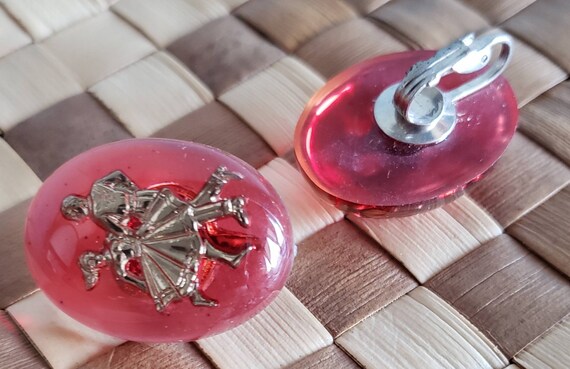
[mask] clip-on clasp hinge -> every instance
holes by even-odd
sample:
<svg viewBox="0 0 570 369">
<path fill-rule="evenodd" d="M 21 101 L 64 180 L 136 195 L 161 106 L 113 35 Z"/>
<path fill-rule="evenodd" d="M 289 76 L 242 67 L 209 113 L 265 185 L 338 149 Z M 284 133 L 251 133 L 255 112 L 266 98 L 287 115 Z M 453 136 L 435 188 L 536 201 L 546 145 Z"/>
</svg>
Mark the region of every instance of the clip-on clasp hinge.
<svg viewBox="0 0 570 369">
<path fill-rule="evenodd" d="M 491 30 L 476 37 L 473 32 L 455 41 L 448 46 L 440 50 L 430 59 L 416 63 L 408 72 L 402 82 L 389 87 L 380 94 L 374 106 L 375 119 L 382 130 L 389 136 L 399 141 L 411 144 L 430 144 L 439 142 L 447 138 L 454 128 L 457 120 L 454 103 L 463 98 L 485 87 L 495 80 L 505 69 L 512 56 L 513 42 L 511 36 L 500 30 Z M 487 67 L 483 73 L 469 81 L 449 91 L 443 91 L 437 87 L 442 77 L 452 73 L 467 74 L 479 71 Z M 495 46 L 501 46 L 500 51 L 495 53 Z"/>
</svg>

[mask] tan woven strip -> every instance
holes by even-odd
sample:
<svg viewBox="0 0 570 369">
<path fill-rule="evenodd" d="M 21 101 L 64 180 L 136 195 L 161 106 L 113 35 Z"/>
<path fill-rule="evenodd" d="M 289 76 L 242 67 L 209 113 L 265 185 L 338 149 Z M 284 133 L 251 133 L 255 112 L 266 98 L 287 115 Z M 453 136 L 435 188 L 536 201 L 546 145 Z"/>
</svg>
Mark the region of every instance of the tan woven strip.
<svg viewBox="0 0 570 369">
<path fill-rule="evenodd" d="M 508 232 L 568 276 L 570 276 L 570 218 L 567 213 L 570 208 L 570 187 L 566 187 L 543 204 L 519 220 L 508 228 Z"/>
<path fill-rule="evenodd" d="M 495 341 L 510 358 L 530 342 L 565 316 L 570 308 L 570 281 L 555 271 L 513 239 L 507 235 L 502 235 L 481 246 L 449 267 L 427 282 L 426 286 L 433 290 L 449 302 L 482 331 Z"/>
<path fill-rule="evenodd" d="M 82 369 L 121 369 L 146 368 L 150 369 L 161 368 L 172 368 L 213 369 L 214 367 L 193 344 L 187 343 L 155 344 L 127 342 L 96 358 L 81 366 Z"/>
<path fill-rule="evenodd" d="M 570 117 L 570 82 L 563 82 L 539 97 L 521 109 L 520 114 L 520 130 L 563 160 L 568 165 L 570 165 L 570 129 L 568 129 L 568 117 Z"/>
<path fill-rule="evenodd" d="M 417 286 L 414 278 L 371 239 L 345 219 L 323 229 L 299 244 L 293 273 L 287 285 L 300 300 L 322 323 L 336 337 L 359 322 Z"/>
<path fill-rule="evenodd" d="M 524 349 L 515 356 L 515 361 L 526 369 L 559 368 L 566 368 L 570 362 L 570 352 L 567 347 L 570 347 L 570 315 L 565 319 L 556 325 L 542 336 Z"/>
</svg>

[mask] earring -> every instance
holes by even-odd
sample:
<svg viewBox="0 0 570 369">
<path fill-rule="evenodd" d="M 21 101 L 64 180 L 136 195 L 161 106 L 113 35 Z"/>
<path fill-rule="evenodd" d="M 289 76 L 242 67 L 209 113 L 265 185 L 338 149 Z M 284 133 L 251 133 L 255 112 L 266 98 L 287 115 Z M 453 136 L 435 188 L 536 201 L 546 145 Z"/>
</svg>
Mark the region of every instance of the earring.
<svg viewBox="0 0 570 369">
<path fill-rule="evenodd" d="M 411 215 L 437 207 L 461 195 L 466 187 L 480 179 L 502 155 L 515 132 L 518 115 L 516 98 L 507 81 L 500 75 L 511 59 L 513 43 L 509 35 L 499 30 L 493 30 L 476 37 L 471 33 L 435 53 L 430 51 L 414 51 L 382 56 L 360 63 L 342 72 L 331 80 L 313 97 L 300 118 L 295 135 L 295 154 L 302 170 L 315 187 L 341 209 L 361 216 L 378 217 Z"/>
<path fill-rule="evenodd" d="M 282 287 L 292 267 L 294 249 L 291 225 L 284 206 L 276 192 L 255 169 L 231 155 L 203 145 L 183 141 L 152 139 L 134 139 L 108 144 L 81 154 L 60 167 L 43 185 L 30 206 L 25 234 L 27 259 L 32 275 L 46 295 L 67 314 L 86 325 L 108 334 L 130 340 L 159 342 L 188 341 L 218 333 L 242 323 L 268 305 Z"/>
</svg>

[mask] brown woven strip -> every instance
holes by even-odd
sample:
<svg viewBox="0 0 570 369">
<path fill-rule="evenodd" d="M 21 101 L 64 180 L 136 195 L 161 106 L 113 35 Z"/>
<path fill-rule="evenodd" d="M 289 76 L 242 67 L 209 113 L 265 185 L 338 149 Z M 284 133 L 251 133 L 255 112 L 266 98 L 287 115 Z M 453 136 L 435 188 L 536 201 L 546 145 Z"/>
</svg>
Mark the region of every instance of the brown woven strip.
<svg viewBox="0 0 570 369">
<path fill-rule="evenodd" d="M 371 12 L 390 1 L 391 0 L 345 0 L 346 3 L 351 5 L 356 9 L 358 10 L 364 15 Z"/>
<path fill-rule="evenodd" d="M 39 354 L 23 335 L 8 315 L 4 311 L 0 311 L 0 367 L 14 369 L 39 369 L 48 368 L 48 366 L 44 361 Z"/>
<path fill-rule="evenodd" d="M 10 144 L 35 172 L 40 178 L 45 179 L 56 169 L 65 162 L 75 156 L 93 147 L 106 143 L 132 137 L 118 122 L 114 120 L 100 104 L 87 93 L 83 93 L 67 99 L 45 110 L 22 122 L 5 134 L 6 141 Z"/>
<path fill-rule="evenodd" d="M 570 169 L 523 135 L 518 132 L 503 156 L 484 180 L 476 184 L 469 190 L 469 194 L 489 211 L 504 227 L 508 226 L 566 185 L 570 180 Z"/>
<path fill-rule="evenodd" d="M 293 51 L 319 33 L 334 25 L 355 17 L 356 13 L 353 9 L 341 0 L 250 0 L 234 13 L 251 24 L 275 43 L 289 52 Z"/>
<path fill-rule="evenodd" d="M 458 261 L 426 283 L 426 286 L 432 289 L 455 307 L 480 329 L 496 342 L 509 357 L 513 356 L 521 349 L 565 316 L 570 309 L 570 282 L 548 266 L 513 239 L 507 235 L 503 235 L 482 246 Z"/>
<path fill-rule="evenodd" d="M 212 102 L 180 119 L 154 134 L 155 137 L 171 138 L 192 141 L 214 146 L 226 151 L 244 160 L 257 168 L 265 164 L 275 157 L 275 153 L 264 140 L 231 111 L 218 102 Z"/>
<path fill-rule="evenodd" d="M 462 0 L 467 4 L 474 8 L 489 19 L 495 24 L 500 23 L 516 14 L 537 0 L 503 0 L 499 1 L 493 0 Z"/>
<path fill-rule="evenodd" d="M 302 46 L 297 52 L 299 56 L 310 64 L 326 77 L 331 77 L 352 65 L 374 56 L 407 50 L 407 47 L 392 36 L 375 25 L 370 21 L 358 18 L 329 29 Z"/>
<path fill-rule="evenodd" d="M 248 27 L 234 17 L 230 16 L 212 22 L 196 31 L 181 38 L 169 46 L 168 50 L 184 63 L 194 72 L 211 88 L 215 95 L 219 95 L 241 81 L 262 69 L 267 67 L 284 56 L 283 52 L 271 44 L 262 39 Z"/>
<path fill-rule="evenodd" d="M 331 345 L 319 351 L 318 351 L 285 368 L 287 369 L 357 369 L 361 367 L 354 361 L 336 345 Z"/>
<path fill-rule="evenodd" d="M 567 368 L 570 361 L 570 352 L 567 347 L 570 347 L 570 315 L 554 326 L 547 332 L 532 343 L 519 353 L 515 358 L 516 362 L 526 369 L 559 368 Z"/>
<path fill-rule="evenodd" d="M 371 239 L 347 221 L 343 220 L 325 228 L 299 244 L 298 257 L 294 267 L 293 274 L 287 284 L 290 289 L 325 326 L 332 334 L 336 337 L 359 322 L 417 286 L 417 281 L 385 252 Z"/>
<path fill-rule="evenodd" d="M 512 235 L 522 242 L 529 248 L 538 254 L 568 276 L 570 276 L 570 218 L 567 213 L 570 208 L 570 187 L 567 186 L 539 207 L 519 220 L 508 228 L 508 233 Z"/>
<path fill-rule="evenodd" d="M 159 344 L 146 344 L 129 342 L 119 346 L 84 365 L 80 368 L 87 369 L 106 369 L 110 368 L 119 369 L 130 369 L 134 368 L 147 369 L 159 368 L 166 369 L 188 368 L 197 369 L 213 369 L 214 367 L 193 344 L 185 343 Z"/>
<path fill-rule="evenodd" d="M 372 13 L 372 17 L 386 24 L 423 48 L 430 49 L 438 49 L 446 45 L 455 39 L 469 32 L 488 28 L 489 24 L 483 17 L 460 2 L 452 0 L 425 0 L 421 1 L 409 0 L 393 0 Z"/>
<path fill-rule="evenodd" d="M 539 50 L 547 55 L 558 64 L 570 72 L 570 41 L 567 34 L 563 29 L 564 27 L 568 28 L 568 20 L 570 17 L 570 3 L 566 0 L 545 0 L 535 2 L 503 24 L 506 29 L 532 45 Z"/>
<path fill-rule="evenodd" d="M 523 106 L 546 91 L 562 82 L 567 78 L 567 74 L 561 68 L 554 64 L 547 58 L 525 43 L 515 39 L 514 45 L 515 49 L 512 61 L 504 74 L 509 81 L 518 99 L 519 108 Z"/>
<path fill-rule="evenodd" d="M 570 131 L 568 128 L 568 117 L 570 117 L 570 82 L 564 82 L 539 97 L 521 109 L 519 122 L 521 131 L 562 159 L 566 164 L 570 165 Z"/>
</svg>

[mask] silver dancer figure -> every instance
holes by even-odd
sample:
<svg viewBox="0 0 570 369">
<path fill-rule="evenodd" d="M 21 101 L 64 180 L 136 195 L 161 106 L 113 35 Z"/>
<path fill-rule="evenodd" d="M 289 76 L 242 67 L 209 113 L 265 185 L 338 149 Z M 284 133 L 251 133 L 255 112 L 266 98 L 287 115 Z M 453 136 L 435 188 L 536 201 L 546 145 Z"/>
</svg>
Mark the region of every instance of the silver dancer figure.
<svg viewBox="0 0 570 369">
<path fill-rule="evenodd" d="M 231 172 L 221 166 L 213 173 L 200 191 L 192 200 L 186 201 L 179 198 L 169 188 L 155 189 L 139 189 L 122 171 L 116 171 L 96 181 L 87 197 L 72 195 L 64 199 L 61 208 L 62 214 L 66 219 L 76 221 L 88 217 L 107 231 L 106 250 L 100 253 L 92 251 L 83 252 L 79 261 L 87 289 L 91 289 L 98 283 L 100 268 L 111 265 L 119 279 L 134 285 L 150 294 L 158 311 L 163 311 L 170 302 L 189 297 L 195 306 L 216 306 L 216 302 L 203 296 L 199 288 L 200 260 L 204 258 L 221 261 L 235 268 L 252 249 L 253 245 L 245 245 L 244 250 L 235 255 L 221 251 L 200 236 L 199 231 L 206 223 L 230 216 L 235 218 L 243 228 L 250 224 L 245 208 L 246 200 L 243 196 L 226 199 L 219 197 L 223 186 L 231 180 L 242 179 L 240 174 Z"/>
</svg>

